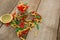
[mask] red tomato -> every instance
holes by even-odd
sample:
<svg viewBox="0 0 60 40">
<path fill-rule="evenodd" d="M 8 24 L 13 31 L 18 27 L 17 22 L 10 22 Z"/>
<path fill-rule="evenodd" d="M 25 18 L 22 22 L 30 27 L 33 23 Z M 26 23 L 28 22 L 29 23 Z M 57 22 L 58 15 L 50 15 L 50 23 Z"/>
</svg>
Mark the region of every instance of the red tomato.
<svg viewBox="0 0 60 40">
<path fill-rule="evenodd" d="M 18 10 L 22 12 L 23 14 L 28 8 L 29 7 L 24 5 L 21 5 L 17 6 Z"/>
<path fill-rule="evenodd" d="M 24 22 L 22 22 L 19 24 L 20 28 L 24 28 Z"/>
</svg>

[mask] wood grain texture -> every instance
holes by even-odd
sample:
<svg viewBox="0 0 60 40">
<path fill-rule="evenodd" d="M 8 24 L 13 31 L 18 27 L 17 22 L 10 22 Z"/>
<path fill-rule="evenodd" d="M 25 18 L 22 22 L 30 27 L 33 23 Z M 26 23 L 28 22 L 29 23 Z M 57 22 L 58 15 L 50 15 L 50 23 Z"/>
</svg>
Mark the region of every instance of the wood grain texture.
<svg viewBox="0 0 60 40">
<path fill-rule="evenodd" d="M 40 0 L 20 0 L 25 3 L 26 2 L 28 2 L 29 8 L 29 10 L 37 10 L 37 12 L 41 15 L 43 19 L 42 18 L 42 23 L 38 25 L 40 26 L 40 27 L 37 37 L 33 36 L 35 35 L 34 32 L 38 30 L 35 28 L 33 28 L 31 32 L 30 30 L 27 36 L 27 39 L 25 40 L 56 40 L 57 35 L 57 31 L 59 19 L 59 7 L 60 9 L 59 4 L 59 0 L 41 0 L 41 4 L 39 6 L 38 11 L 37 8 Z M 5 25 L 3 25 L 0 29 L 0 40 L 20 40 L 16 35 L 15 29 L 14 29 L 11 27 L 5 27 Z M 16 11 L 16 8 L 15 8 L 12 12 Z M 1 3 L 1 5 L 2 5 L 2 4 Z"/>
<path fill-rule="evenodd" d="M 10 0 L 0 0 L 0 16 L 7 13 L 10 13 L 14 7 L 15 7 L 17 2 L 19 1 L 17 0 L 12 0 L 14 1 Z M 0 25 L 1 27 L 1 22 Z"/>
<path fill-rule="evenodd" d="M 29 40 L 56 40 L 57 36 L 57 32 L 59 20 L 59 12 L 58 11 L 60 7 L 59 6 L 59 0 L 41 0 L 41 3 L 37 11 L 42 17 L 43 19 L 41 24 L 40 25 L 40 30 L 38 35 L 35 39 L 33 31 L 37 31 L 35 30 L 33 30 L 32 33 L 30 32 L 28 37 L 27 40 L 29 37 Z"/>
<path fill-rule="evenodd" d="M 57 40 L 60 40 L 60 14 L 59 16 L 59 22 L 58 29 Z M 59 15 L 60 13 L 60 7 L 59 9 Z M 59 0 L 59 2 L 60 2 L 60 1 Z M 59 4 L 59 6 L 60 6 L 60 5 Z"/>
<path fill-rule="evenodd" d="M 3 25 L 0 29 L 0 40 L 20 40 L 16 35 L 15 29 L 11 28 L 13 27 L 7 27 L 7 29 L 5 25 Z M 26 3 L 24 2 L 28 2 L 29 8 L 29 10 L 35 10 L 35 12 L 37 8 L 40 1 L 41 0 L 21 0 L 21 2 Z M 12 14 L 15 10 L 16 12 L 16 7 L 12 12 Z"/>
<path fill-rule="evenodd" d="M 60 21 L 59 20 L 58 35 L 57 35 L 57 40 L 60 40 Z M 60 19 L 59 19 L 60 20 Z"/>
<path fill-rule="evenodd" d="M 60 9 L 59 3 L 60 1 L 58 0 L 41 0 L 41 3 L 37 11 L 42 17 L 42 23 L 40 25 L 40 29 L 38 34 L 37 37 L 34 37 L 34 31 L 35 31 L 37 30 L 33 30 L 36 28 L 34 28 L 31 32 L 29 32 L 27 39 L 28 40 L 56 40 L 57 36 L 57 32 L 59 20 L 59 7 Z M 60 40 L 60 39 L 59 38 L 59 40 Z"/>
<path fill-rule="evenodd" d="M 40 34 L 43 37 L 41 38 L 42 40 L 56 40 L 57 36 L 58 23 L 59 23 L 59 11 L 58 11 L 60 7 L 59 6 L 59 0 L 46 0 L 44 1 L 44 0 L 42 0 L 41 5 L 40 5 L 40 8 L 38 9 L 38 13 L 40 13 L 42 16 L 43 17 L 43 23 L 42 23 L 42 26 L 44 23 L 43 30 L 46 30 L 44 32 L 42 31 L 42 33 Z M 43 2 L 44 2 L 44 3 Z M 43 38 L 44 37 L 44 38 Z"/>
</svg>

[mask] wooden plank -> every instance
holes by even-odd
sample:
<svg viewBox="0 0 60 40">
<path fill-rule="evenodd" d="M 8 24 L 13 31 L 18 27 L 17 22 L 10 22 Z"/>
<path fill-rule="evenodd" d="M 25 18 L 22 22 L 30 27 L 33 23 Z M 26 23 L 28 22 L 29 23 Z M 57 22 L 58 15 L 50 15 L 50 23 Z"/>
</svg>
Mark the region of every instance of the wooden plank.
<svg viewBox="0 0 60 40">
<path fill-rule="evenodd" d="M 16 35 L 15 31 L 16 30 L 11 27 L 7 27 L 7 28 L 3 25 L 0 30 L 1 31 L 0 34 L 0 40 L 20 40 Z M 36 10 L 40 1 L 41 0 L 21 0 L 23 3 L 28 2 L 29 8 L 29 10 Z M 15 9 L 14 9 L 13 12 L 17 10 Z M 5 31 L 4 32 L 4 30 L 5 30 Z M 2 31 L 3 31 L 3 32 L 2 33 Z"/>
<path fill-rule="evenodd" d="M 60 23 L 59 26 L 58 35 L 57 40 L 60 40 Z"/>
<path fill-rule="evenodd" d="M 57 34 L 58 25 L 59 21 L 59 11 L 58 13 L 59 7 L 59 0 L 46 0 L 43 4 L 43 0 L 40 6 L 40 10 L 39 8 L 38 12 L 42 14 L 40 15 L 42 15 L 44 20 L 42 24 L 44 24 L 43 29 L 44 30 L 46 30 L 41 33 L 43 34 L 39 34 L 43 37 L 40 39 L 45 40 L 43 39 L 48 40 L 56 40 Z M 41 12 L 39 12 L 39 11 L 40 11 Z M 47 36 L 47 37 L 46 38 L 46 36 Z"/>
<path fill-rule="evenodd" d="M 5 0 L 0 0 L 0 16 L 7 13 L 10 13 L 15 6 L 18 1 L 19 0 L 12 0 L 14 1 L 10 0 L 7 0 L 3 1 Z M 1 22 L 0 25 L 1 27 Z"/>
<path fill-rule="evenodd" d="M 60 16 L 59 18 L 59 22 L 57 34 L 57 40 L 60 40 Z"/>
<path fill-rule="evenodd" d="M 60 7 L 59 6 L 59 0 L 41 0 L 41 3 L 39 7 L 37 12 L 41 15 L 43 19 L 41 24 L 40 25 L 40 29 L 38 34 L 37 37 L 34 37 L 34 31 L 37 31 L 33 29 L 32 32 L 29 33 L 27 40 L 52 40 L 56 40 L 57 35 L 57 31 L 59 19 L 59 12 L 58 11 Z M 28 39 L 28 38 L 29 38 L 30 39 Z"/>
</svg>

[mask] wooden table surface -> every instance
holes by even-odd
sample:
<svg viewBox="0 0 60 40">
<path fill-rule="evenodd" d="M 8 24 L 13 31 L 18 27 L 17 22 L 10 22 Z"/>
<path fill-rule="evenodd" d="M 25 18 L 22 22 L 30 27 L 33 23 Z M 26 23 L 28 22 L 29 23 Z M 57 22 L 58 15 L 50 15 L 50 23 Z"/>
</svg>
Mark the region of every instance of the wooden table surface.
<svg viewBox="0 0 60 40">
<path fill-rule="evenodd" d="M 27 36 L 27 39 L 25 40 L 57 40 L 57 34 L 59 21 L 59 14 L 60 6 L 59 7 L 60 2 L 59 4 L 60 0 L 20 0 L 20 2 L 26 3 L 27 2 L 29 6 L 29 11 L 32 11 L 33 10 L 39 13 L 42 17 L 42 23 L 38 25 L 40 26 L 39 32 L 36 38 L 34 35 L 34 32 L 38 30 L 36 28 L 33 28 L 31 32 L 30 30 Z M 7 27 L 4 25 L 0 23 L 0 28 L 1 26 L 0 31 L 0 40 L 20 40 L 16 35 L 15 29 L 14 29 L 11 27 Z M 14 1 L 10 0 L 7 0 L 3 1 L 5 0 L 0 0 L 0 16 L 6 13 L 11 13 L 15 11 L 16 11 L 15 5 L 16 6 L 18 4 L 18 0 L 12 0 Z M 60 39 L 59 38 L 59 40 L 60 40 Z"/>
</svg>

